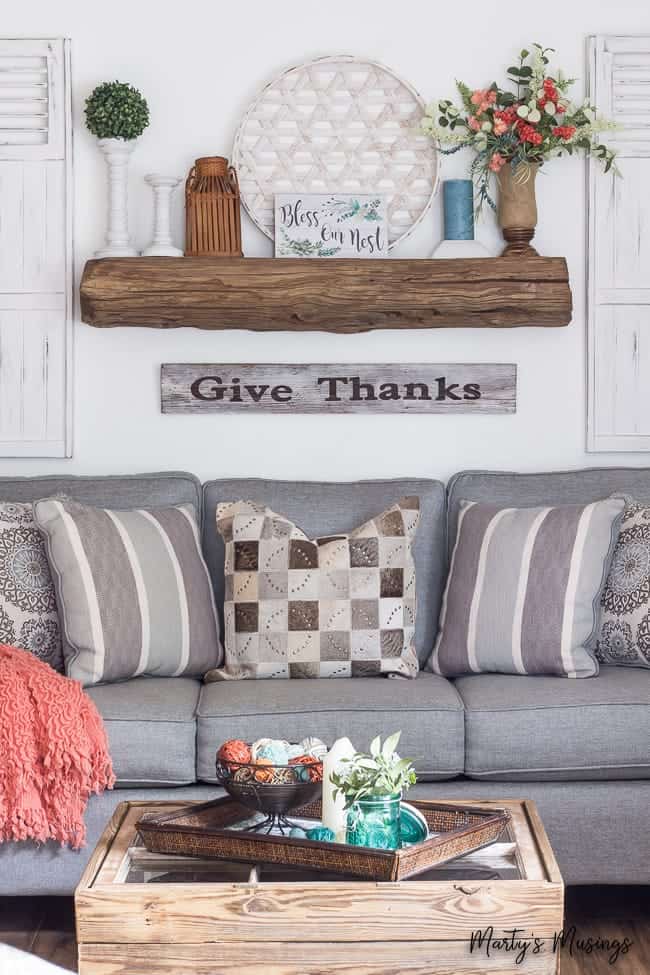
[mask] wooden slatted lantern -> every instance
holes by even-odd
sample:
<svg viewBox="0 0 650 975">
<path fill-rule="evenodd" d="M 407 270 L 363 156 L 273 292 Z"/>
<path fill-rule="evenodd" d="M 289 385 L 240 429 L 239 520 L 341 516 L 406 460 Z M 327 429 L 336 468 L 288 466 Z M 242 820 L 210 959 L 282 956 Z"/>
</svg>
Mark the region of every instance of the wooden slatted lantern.
<svg viewBox="0 0 650 975">
<path fill-rule="evenodd" d="M 186 207 L 186 256 L 210 256 L 221 257 L 242 256 L 241 236 L 240 193 L 235 168 L 229 167 L 227 158 L 216 156 L 198 158 L 187 177 L 185 193 Z"/>
</svg>

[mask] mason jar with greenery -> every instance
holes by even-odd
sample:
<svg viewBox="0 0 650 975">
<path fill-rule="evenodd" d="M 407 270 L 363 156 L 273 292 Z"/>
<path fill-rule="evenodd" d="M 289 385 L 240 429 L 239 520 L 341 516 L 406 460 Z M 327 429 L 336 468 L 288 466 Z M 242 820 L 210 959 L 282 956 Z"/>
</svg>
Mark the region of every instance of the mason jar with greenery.
<svg viewBox="0 0 650 975">
<path fill-rule="evenodd" d="M 335 796 L 341 794 L 345 800 L 345 806 L 348 812 L 346 841 L 352 845 L 391 849 L 401 848 L 400 823 L 400 805 L 403 793 L 416 782 L 416 776 L 410 759 L 401 757 L 395 752 L 402 732 L 396 732 L 385 739 L 383 746 L 379 735 L 371 742 L 369 754 L 357 753 L 353 758 L 342 761 L 340 769 L 332 774 L 331 780 L 335 787 Z"/>
</svg>

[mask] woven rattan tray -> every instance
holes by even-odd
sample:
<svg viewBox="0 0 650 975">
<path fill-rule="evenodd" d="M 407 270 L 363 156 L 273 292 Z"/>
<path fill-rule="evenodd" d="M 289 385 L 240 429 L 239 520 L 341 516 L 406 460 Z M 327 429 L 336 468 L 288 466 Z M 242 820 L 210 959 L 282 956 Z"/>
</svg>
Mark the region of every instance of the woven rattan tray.
<svg viewBox="0 0 650 975">
<path fill-rule="evenodd" d="M 496 842 L 511 818 L 506 810 L 439 804 L 428 801 L 414 801 L 410 803 L 422 812 L 432 833 L 437 834 L 419 844 L 392 851 L 274 835 L 262 835 L 231 828 L 236 824 L 250 818 L 250 811 L 228 796 L 208 803 L 190 805 L 167 815 L 143 817 L 136 825 L 149 852 L 259 863 L 267 863 L 346 874 L 379 881 L 402 880 Z M 292 818 L 320 820 L 320 801 L 292 812 Z"/>
</svg>

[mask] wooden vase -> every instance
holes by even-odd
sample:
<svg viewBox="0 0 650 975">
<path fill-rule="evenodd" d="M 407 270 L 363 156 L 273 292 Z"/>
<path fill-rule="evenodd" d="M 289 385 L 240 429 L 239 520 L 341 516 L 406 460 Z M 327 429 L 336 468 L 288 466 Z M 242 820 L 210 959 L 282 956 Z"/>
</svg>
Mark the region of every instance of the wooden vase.
<svg viewBox="0 0 650 975">
<path fill-rule="evenodd" d="M 502 256 L 536 255 L 537 251 L 532 247 L 530 242 L 534 236 L 537 219 L 537 211 L 535 191 L 535 182 L 538 169 L 538 164 L 525 165 L 521 164 L 514 169 L 510 163 L 506 163 L 501 169 L 498 177 L 499 185 L 498 218 L 506 244 Z"/>
<path fill-rule="evenodd" d="M 187 179 L 185 192 L 186 204 L 186 256 L 213 256 L 217 257 L 242 256 L 241 236 L 240 195 L 236 173 L 223 156 L 197 158 Z"/>
</svg>

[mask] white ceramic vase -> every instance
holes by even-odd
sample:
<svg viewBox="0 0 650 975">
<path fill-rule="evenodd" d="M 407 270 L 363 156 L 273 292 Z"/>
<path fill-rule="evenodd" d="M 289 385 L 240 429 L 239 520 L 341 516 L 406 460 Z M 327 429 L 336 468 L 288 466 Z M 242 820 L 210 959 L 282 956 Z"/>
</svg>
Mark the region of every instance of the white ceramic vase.
<svg viewBox="0 0 650 975">
<path fill-rule="evenodd" d="M 128 170 L 129 160 L 137 141 L 110 138 L 98 140 L 98 144 L 105 157 L 108 169 L 108 223 L 105 246 L 94 254 L 97 258 L 137 256 L 137 252 L 131 243 L 128 225 Z"/>
<path fill-rule="evenodd" d="M 154 197 L 154 232 L 151 244 L 142 252 L 142 256 L 160 256 L 183 257 L 183 251 L 173 245 L 171 233 L 171 205 L 173 192 L 181 181 L 180 177 L 169 177 L 158 174 L 147 174 L 144 179 L 152 189 Z"/>
</svg>

